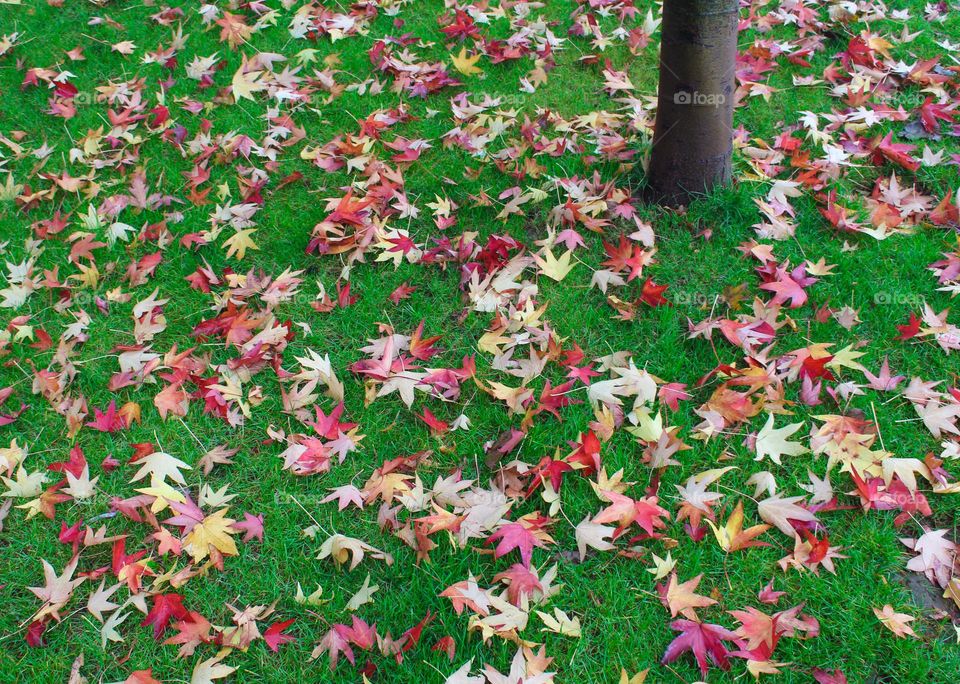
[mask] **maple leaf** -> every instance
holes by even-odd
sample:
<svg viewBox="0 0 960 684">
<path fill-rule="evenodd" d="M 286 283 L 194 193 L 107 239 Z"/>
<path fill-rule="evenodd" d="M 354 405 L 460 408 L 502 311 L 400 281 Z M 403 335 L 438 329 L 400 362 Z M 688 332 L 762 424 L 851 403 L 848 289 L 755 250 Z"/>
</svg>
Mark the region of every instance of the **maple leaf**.
<svg viewBox="0 0 960 684">
<path fill-rule="evenodd" d="M 615 528 L 598 524 L 590 521 L 590 517 L 588 516 L 575 527 L 575 536 L 581 561 L 585 559 L 588 546 L 599 551 L 607 551 L 615 548 L 613 544 L 606 540 L 615 532 Z"/>
<path fill-rule="evenodd" d="M 99 587 L 88 598 L 87 609 L 99 622 L 104 623 L 103 613 L 112 611 L 120 606 L 114 603 L 109 600 L 112 595 L 123 586 L 120 582 L 105 589 L 105 580 L 101 580 Z"/>
<path fill-rule="evenodd" d="M 530 568 L 533 547 L 546 548 L 546 543 L 520 522 L 511 522 L 500 527 L 492 534 L 488 538 L 485 543 L 489 544 L 499 542 L 494 551 L 494 557 L 498 558 L 505 555 L 515 549 L 519 550 L 523 567 Z"/>
<path fill-rule="evenodd" d="M 952 599 L 959 609 L 960 607 L 960 578 L 954 577 L 948 584 L 942 596 L 944 598 Z M 958 630 L 958 642 L 960 642 L 960 630 Z"/>
<path fill-rule="evenodd" d="M 753 526 L 743 531 L 744 516 L 742 502 L 738 501 L 733 513 L 723 527 L 719 527 L 707 518 L 707 523 L 711 528 L 721 548 L 727 552 L 735 551 L 754 546 L 771 546 L 767 543 L 756 541 L 756 537 L 768 530 L 770 526 L 765 524 Z"/>
<path fill-rule="evenodd" d="M 235 530 L 244 532 L 244 536 L 241 540 L 245 543 L 250 541 L 255 538 L 262 541 L 264 532 L 264 519 L 263 514 L 255 515 L 244 512 L 244 522 L 234 522 L 231 527 Z"/>
<path fill-rule="evenodd" d="M 809 450 L 798 442 L 790 442 L 786 439 L 803 427 L 802 423 L 791 424 L 781 428 L 774 428 L 774 415 L 770 414 L 766 423 L 757 435 L 756 444 L 756 461 L 760 461 L 768 455 L 775 464 L 782 465 L 780 458 L 784 455 L 796 456 L 805 453 Z"/>
<path fill-rule="evenodd" d="M 537 615 L 541 618 L 545 626 L 541 631 L 548 631 L 565 636 L 579 638 L 581 635 L 581 627 L 579 619 L 575 617 L 571 619 L 567 614 L 558 608 L 554 608 L 553 615 L 540 611 L 535 611 Z"/>
<path fill-rule="evenodd" d="M 444 684 L 485 684 L 488 680 L 483 675 L 471 676 L 470 673 L 473 668 L 473 659 L 471 658 L 459 668 L 444 680 Z"/>
<path fill-rule="evenodd" d="M 304 594 L 303 590 L 299 582 L 297 584 L 297 591 L 294 598 L 297 604 L 305 604 L 315 606 L 321 605 L 327 601 L 321 598 L 323 593 L 323 588 L 318 583 L 318 588 L 308 596 Z"/>
<path fill-rule="evenodd" d="M 807 294 L 803 287 L 793 279 L 790 275 L 784 274 L 780 280 L 762 284 L 760 285 L 760 289 L 767 290 L 775 293 L 771 303 L 778 304 L 783 304 L 789 302 L 789 308 L 800 308 L 807 300 Z"/>
<path fill-rule="evenodd" d="M 672 573 L 677 562 L 673 559 L 670 550 L 663 559 L 656 554 L 652 554 L 654 564 L 654 568 L 648 568 L 647 572 L 653 574 L 656 581 Z"/>
<path fill-rule="evenodd" d="M 247 249 L 259 250 L 257 244 L 253 241 L 251 237 L 256 231 L 256 229 L 245 229 L 238 230 L 223 243 L 223 247 L 226 248 L 226 255 L 228 258 L 236 255 L 236 258 L 241 260 L 245 257 Z"/>
<path fill-rule="evenodd" d="M 373 547 L 359 540 L 335 533 L 324 542 L 317 557 L 319 559 L 330 557 L 339 567 L 350 560 L 349 570 L 354 570 L 364 557 L 368 554 L 375 558 L 384 560 L 390 566 L 393 561 L 392 556 Z"/>
<path fill-rule="evenodd" d="M 74 556 L 72 560 L 65 566 L 63 571 L 59 576 L 52 566 L 45 560 L 41 559 L 44 571 L 45 585 L 41 587 L 28 587 L 33 594 L 43 601 L 44 605 L 34 618 L 38 620 L 48 615 L 59 621 L 60 619 L 59 611 L 70 599 L 75 588 L 85 581 L 86 577 L 72 579 L 79 560 L 79 556 Z"/>
<path fill-rule="evenodd" d="M 889 367 L 888 358 L 885 356 L 882 363 L 879 375 L 877 377 L 868 371 L 864 370 L 864 374 L 868 380 L 869 386 L 873 389 L 884 392 L 893 391 L 906 377 L 901 375 L 895 376 L 891 375 Z"/>
<path fill-rule="evenodd" d="M 283 633 L 283 631 L 295 622 L 295 617 L 291 619 L 273 624 L 265 630 L 263 637 L 271 651 L 278 652 L 280 645 L 294 641 L 295 637 L 292 635 Z"/>
<path fill-rule="evenodd" d="M 727 611 L 742 624 L 735 630 L 738 636 L 746 641 L 743 651 L 750 652 L 765 647 L 763 653 L 770 653 L 775 648 L 779 634 L 777 623 L 779 614 L 772 617 L 753 607 L 749 607 L 745 610 Z"/>
<path fill-rule="evenodd" d="M 558 282 L 563 280 L 572 270 L 576 264 L 571 264 L 572 251 L 568 250 L 561 255 L 559 259 L 555 257 L 550 249 L 545 249 L 543 258 L 537 255 L 533 255 L 540 270 L 540 273 Z"/>
<path fill-rule="evenodd" d="M 668 289 L 669 285 L 657 285 L 652 278 L 647 278 L 642 285 L 640 300 L 649 306 L 656 307 L 668 305 L 669 301 L 662 294 Z"/>
<path fill-rule="evenodd" d="M 747 671 L 758 681 L 761 674 L 780 674 L 783 667 L 790 664 L 771 660 L 761 660 L 751 659 L 747 661 Z"/>
<path fill-rule="evenodd" d="M 472 611 L 481 615 L 487 615 L 490 611 L 490 597 L 487 591 L 478 586 L 472 574 L 467 579 L 452 585 L 440 592 L 439 596 L 450 599 L 453 605 L 454 610 L 457 615 L 461 615 L 465 607 Z"/>
<path fill-rule="evenodd" d="M 653 535 L 656 528 L 665 527 L 666 523 L 660 518 L 669 516 L 669 512 L 658 505 L 658 497 L 646 497 L 636 500 L 624 495 L 609 491 L 603 491 L 602 495 L 612 503 L 594 518 L 593 522 L 598 524 L 617 521 L 619 525 L 614 536 L 620 536 L 631 524 L 636 523 L 649 535 Z"/>
<path fill-rule="evenodd" d="M 237 531 L 234 525 L 236 521 L 225 517 L 228 508 L 223 508 L 205 517 L 194 525 L 183 541 L 183 549 L 189 553 L 196 563 L 209 556 L 211 547 L 225 555 L 232 556 L 238 554 L 238 550 L 234 541 L 231 536 Z"/>
<path fill-rule="evenodd" d="M 918 473 L 928 480 L 933 482 L 933 476 L 925 463 L 915 458 L 884 458 L 881 467 L 884 482 L 889 489 L 895 477 L 900 480 L 910 493 L 916 493 L 917 489 L 916 474 Z"/>
<path fill-rule="evenodd" d="M 812 675 L 818 684 L 848 684 L 848 680 L 841 670 L 837 669 L 832 672 L 818 668 L 814 668 Z"/>
<path fill-rule="evenodd" d="M 232 80 L 232 91 L 235 99 L 240 100 L 241 99 L 254 100 L 253 94 L 265 90 L 266 86 L 263 80 L 264 71 L 260 70 L 247 70 L 245 63 L 235 73 Z"/>
<path fill-rule="evenodd" d="M 668 383 L 661 385 L 658 389 L 658 399 L 673 411 L 679 411 L 679 401 L 684 401 L 692 399 L 692 395 L 686 391 L 687 384 L 683 383 Z"/>
<path fill-rule="evenodd" d="M 379 590 L 379 585 L 370 585 L 370 574 L 368 573 L 361 587 L 351 598 L 348 602 L 346 608 L 350 611 L 355 611 L 365 604 L 373 602 L 372 596 Z"/>
<path fill-rule="evenodd" d="M 483 70 L 475 66 L 482 56 L 482 52 L 472 56 L 468 56 L 466 52 L 466 47 L 462 47 L 458 55 L 451 55 L 451 60 L 457 71 L 467 76 L 483 74 Z"/>
<path fill-rule="evenodd" d="M 511 664 L 510 670 L 505 674 L 498 672 L 489 664 L 485 666 L 484 671 L 488 684 L 550 684 L 554 679 L 554 674 L 546 671 L 552 659 L 544 657 L 542 645 L 540 650 L 537 654 L 529 647 L 518 647 Z"/>
<path fill-rule="evenodd" d="M 342 511 L 352 504 L 359 509 L 364 509 L 364 501 L 363 494 L 356 486 L 348 484 L 335 488 L 330 489 L 331 494 L 321 499 L 321 503 L 327 503 L 336 500 L 338 505 L 338 511 Z"/>
<path fill-rule="evenodd" d="M 234 672 L 236 668 L 222 664 L 223 656 L 206 659 L 200 662 L 195 667 L 191 676 L 190 684 L 212 684 L 215 680 L 224 679 Z"/>
<path fill-rule="evenodd" d="M 892 632 L 899 638 L 910 636 L 918 638 L 909 623 L 916 619 L 911 615 L 896 612 L 890 604 L 885 604 L 882 609 L 873 608 L 873 612 L 883 625 Z"/>
<path fill-rule="evenodd" d="M 671 575 L 667 585 L 658 585 L 657 589 L 660 595 L 661 602 L 670 610 L 671 617 L 676 617 L 678 613 L 691 620 L 698 620 L 695 608 L 701 608 L 716 604 L 716 600 L 694 593 L 702 578 L 702 574 L 690 580 L 678 584 L 676 571 Z"/>
<path fill-rule="evenodd" d="M 141 464 L 140 468 L 130 481 L 136 482 L 150 475 L 151 485 L 155 486 L 162 483 L 168 478 L 181 485 L 186 485 L 186 481 L 180 471 L 184 469 L 191 470 L 190 466 L 184 462 L 164 452 L 152 452 L 136 462 Z"/>
<path fill-rule="evenodd" d="M 728 657 L 730 653 L 724 645 L 723 641 L 734 641 L 738 638 L 736 634 L 718 625 L 707 623 L 701 623 L 688 620 L 676 620 L 670 624 L 670 628 L 681 633 L 668 646 L 661 660 L 664 665 L 674 662 L 685 652 L 692 652 L 696 659 L 703 677 L 706 678 L 710 661 L 724 670 L 728 670 L 730 666 Z"/>
<path fill-rule="evenodd" d="M 801 522 L 816 522 L 815 514 L 797 504 L 803 500 L 802 496 L 783 498 L 775 495 L 758 502 L 758 513 L 764 521 L 776 527 L 786 535 L 796 537 L 797 533 L 790 520 Z"/>
<path fill-rule="evenodd" d="M 172 620 L 182 620 L 188 617 L 189 613 L 182 603 L 183 599 L 181 595 L 173 593 L 157 594 L 153 596 L 153 606 L 142 622 L 141 626 L 153 625 L 154 640 L 158 640 L 167 628 Z"/>
<path fill-rule="evenodd" d="M 884 159 L 891 161 L 909 170 L 914 171 L 919 169 L 920 165 L 919 161 L 910 156 L 909 152 L 916 148 L 912 145 L 892 142 L 892 131 L 883 137 L 879 137 L 873 141 L 873 160 L 875 164 L 881 164 Z"/>
<path fill-rule="evenodd" d="M 241 44 L 247 42 L 252 35 L 253 31 L 252 27 L 247 25 L 245 19 L 242 15 L 233 14 L 229 12 L 224 12 L 223 16 L 215 21 L 221 27 L 220 38 L 220 42 L 227 42 L 231 49 L 235 49 Z"/>
<path fill-rule="evenodd" d="M 233 463 L 232 459 L 239 450 L 235 448 L 229 448 L 224 444 L 209 450 L 202 456 L 197 465 L 202 469 L 205 475 L 209 475 L 216 465 L 229 465 Z"/>
<path fill-rule="evenodd" d="M 168 384 L 161 391 L 154 396 L 154 404 L 158 411 L 162 420 L 166 420 L 167 416 L 171 415 L 183 417 L 187 415 L 189 408 L 189 394 L 178 384 Z"/>
<path fill-rule="evenodd" d="M 649 672 L 649 668 L 637 673 L 631 677 L 625 669 L 621 668 L 618 684 L 645 684 Z"/>
<path fill-rule="evenodd" d="M 634 90 L 634 86 L 631 82 L 628 75 L 625 71 L 617 71 L 613 69 L 608 62 L 606 67 L 603 72 L 605 80 L 605 90 L 611 95 L 619 91 L 627 91 Z"/>
<path fill-rule="evenodd" d="M 96 485 L 100 477 L 90 478 L 89 471 L 89 465 L 85 464 L 80 476 L 75 476 L 69 471 L 65 472 L 68 485 L 61 490 L 64 494 L 71 496 L 74 500 L 80 501 L 92 497 L 96 490 Z"/>
<path fill-rule="evenodd" d="M 102 646 L 105 650 L 108 642 L 118 643 L 123 641 L 122 635 L 117 631 L 117 627 L 119 626 L 129 617 L 130 613 L 126 613 L 122 609 L 115 611 L 106 619 L 101 627 L 100 632 Z"/>
<path fill-rule="evenodd" d="M 177 621 L 174 626 L 178 633 L 166 639 L 163 645 L 179 644 L 178 655 L 182 658 L 193 654 L 197 646 L 206 643 L 210 643 L 212 639 L 211 634 L 212 624 L 201 615 L 193 611 L 189 611 L 186 617 Z"/>
<path fill-rule="evenodd" d="M 758 598 L 762 603 L 769 604 L 777 604 L 779 599 L 787 592 L 775 591 L 773 587 L 773 579 L 758 593 Z"/>
<path fill-rule="evenodd" d="M 960 416 L 960 402 L 943 404 L 935 400 L 931 400 L 925 404 L 914 404 L 917 413 L 922 419 L 924 424 L 934 437 L 940 438 L 943 433 L 960 435 L 960 429 L 957 425 L 957 420 Z"/>
<path fill-rule="evenodd" d="M 931 582 L 936 581 L 941 587 L 945 587 L 950 581 L 957 558 L 958 545 L 946 538 L 947 529 L 927 531 L 917 539 L 901 539 L 902 542 L 918 554 L 907 562 L 907 569 L 912 571 L 925 573 Z"/>
<path fill-rule="evenodd" d="M 341 633 L 342 630 L 336 628 L 340 625 L 336 625 L 328 631 L 313 650 L 311 654 L 311 659 L 315 659 L 324 653 L 329 653 L 329 666 L 331 671 L 335 669 L 338 663 L 340 654 L 343 653 L 347 659 L 351 664 L 355 662 L 355 657 L 349 641 Z"/>
</svg>

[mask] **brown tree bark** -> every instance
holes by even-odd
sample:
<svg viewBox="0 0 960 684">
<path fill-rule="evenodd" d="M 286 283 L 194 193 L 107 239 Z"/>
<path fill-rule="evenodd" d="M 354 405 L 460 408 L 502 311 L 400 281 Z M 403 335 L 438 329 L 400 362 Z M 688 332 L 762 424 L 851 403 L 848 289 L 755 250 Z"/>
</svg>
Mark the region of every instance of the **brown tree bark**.
<svg viewBox="0 0 960 684">
<path fill-rule="evenodd" d="M 653 201 L 669 205 L 686 204 L 693 196 L 731 181 L 732 119 L 735 85 L 735 61 L 737 45 L 738 0 L 664 0 L 662 16 L 658 105 L 649 170 L 648 194 Z"/>
</svg>

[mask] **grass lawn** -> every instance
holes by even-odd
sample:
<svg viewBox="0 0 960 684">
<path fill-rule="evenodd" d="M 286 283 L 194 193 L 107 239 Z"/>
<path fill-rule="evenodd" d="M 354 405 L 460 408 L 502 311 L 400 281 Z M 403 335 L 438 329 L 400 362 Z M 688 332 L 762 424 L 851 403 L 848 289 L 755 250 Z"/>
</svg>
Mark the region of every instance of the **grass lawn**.
<svg viewBox="0 0 960 684">
<path fill-rule="evenodd" d="M 960 13 L 954 4 L 749 2 L 741 7 L 733 184 L 675 211 L 640 201 L 656 103 L 659 6 L 650 0 L 434 1 L 191 3 L 26 1 L 0 4 L 0 373 L 0 566 L 0 681 L 64 682 L 181 681 L 510 682 L 642 682 L 744 681 L 955 682 L 960 671 L 960 484 L 960 331 L 951 298 L 960 290 L 957 202 L 960 141 Z M 670 656 L 683 619 L 693 635 L 714 624 L 731 631 L 703 672 L 692 652 Z M 725 551 L 718 539 L 738 504 L 761 544 Z M 928 553 L 912 552 L 901 540 L 925 536 Z M 698 477 L 715 499 L 695 495 Z"/>
</svg>

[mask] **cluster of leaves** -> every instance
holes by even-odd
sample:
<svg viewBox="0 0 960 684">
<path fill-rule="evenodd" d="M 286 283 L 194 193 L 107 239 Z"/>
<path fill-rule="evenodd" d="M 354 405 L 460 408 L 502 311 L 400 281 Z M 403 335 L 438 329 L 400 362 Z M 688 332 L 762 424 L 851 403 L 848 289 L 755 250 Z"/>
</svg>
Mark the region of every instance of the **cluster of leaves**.
<svg viewBox="0 0 960 684">
<path fill-rule="evenodd" d="M 625 0 L 580 0 L 571 3 L 447 2 L 428 18 L 437 41 L 404 29 L 413 0 L 362 0 L 348 6 L 270 0 L 152 8 L 148 25 L 164 36 L 153 51 L 131 41 L 110 2 L 89 10 L 90 45 L 48 52 L 44 63 L 20 55 L 44 29 L 34 23 L 0 37 L 0 66 L 16 73 L 19 88 L 5 99 L 43 102 L 40 127 L 0 131 L 0 200 L 5 222 L 0 308 L 11 311 L 1 332 L 0 426 L 10 437 L 0 452 L 2 540 L 25 545 L 17 529 L 42 519 L 63 561 L 35 563 L 21 582 L 39 600 L 16 631 L 30 648 L 48 645 L 56 625 L 90 615 L 108 652 L 140 630 L 194 662 L 196 684 L 230 676 L 233 658 L 262 641 L 270 652 L 298 647 L 294 624 L 323 624 L 309 657 L 373 680 L 389 662 L 426 658 L 428 648 L 448 656 L 449 684 L 542 683 L 564 676 L 546 645 L 581 637 L 592 615 L 572 613 L 562 590 L 569 565 L 615 561 L 653 574 L 656 589 L 639 598 L 663 604 L 663 632 L 676 632 L 659 661 L 771 676 L 794 667 L 824 684 L 847 681 L 843 671 L 784 661 L 787 640 L 822 639 L 820 619 L 776 577 L 745 603 L 723 602 L 718 580 L 692 556 L 715 542 L 727 564 L 742 564 L 761 548 L 787 546 L 766 574 L 841 572 L 850 550 L 834 542 L 852 510 L 919 531 L 903 538 L 905 570 L 921 574 L 946 602 L 929 616 L 933 622 L 960 621 L 960 560 L 955 532 L 936 520 L 930 499 L 960 494 L 960 394 L 955 377 L 898 376 L 879 349 L 909 346 L 946 358 L 960 350 L 960 328 L 934 300 L 960 292 L 960 250 L 952 245 L 960 214 L 953 189 L 924 186 L 921 170 L 960 163 L 943 140 L 960 137 L 960 68 L 910 52 L 917 34 L 879 32 L 876 22 L 911 18 L 871 0 L 858 3 L 753 2 L 744 11 L 736 96 L 739 105 L 777 97 L 772 74 L 787 69 L 795 89 L 825 89 L 831 111 L 799 113 L 769 141 L 735 130 L 740 180 L 757 184 L 755 236 L 738 235 L 734 261 L 754 278 L 697 309 L 679 333 L 716 355 L 708 372 L 665 379 L 646 359 L 642 339 L 616 350 L 555 323 L 547 294 L 578 282 L 619 326 L 628 328 L 681 302 L 660 264 L 664 235 L 641 209 L 632 172 L 642 170 L 655 116 L 655 98 L 635 87 L 629 67 L 656 55 L 657 7 Z M 297 615 L 276 609 L 283 597 L 227 604 L 231 622 L 197 610 L 190 592 L 231 573 L 232 562 L 293 522 L 214 483 L 249 447 L 244 431 L 256 431 L 256 469 L 280 471 L 291 489 L 346 472 L 306 513 L 314 523 L 299 531 L 317 562 L 366 576 L 346 604 L 349 621 L 322 614 L 326 600 L 297 586 Z M 788 257 L 810 215 L 847 251 L 932 231 L 942 254 L 929 264 L 929 298 L 916 298 L 887 340 L 837 344 L 810 331 L 814 323 L 856 331 L 861 311 L 829 305 L 838 266 L 821 257 Z M 434 567 L 461 557 L 481 557 L 487 574 L 465 571 L 435 587 L 435 606 L 405 606 L 400 637 L 362 616 L 374 601 L 404 603 L 372 582 L 379 566 Z M 518 104 L 549 87 L 561 52 L 574 48 L 611 109 L 570 112 Z M 433 296 L 424 281 L 449 284 L 453 326 L 475 331 L 466 347 L 448 355 L 452 331 L 391 321 L 409 302 Z M 286 194 L 317 192 L 294 254 L 273 253 L 269 219 Z M 901 455 L 880 428 L 895 409 L 909 411 L 930 453 Z M 432 449 L 408 449 L 364 430 L 380 412 L 429 438 Z M 312 328 L 341 313 L 345 322 L 362 298 L 380 301 L 377 319 L 322 340 Z M 116 54 L 122 68 L 89 82 L 70 71 L 88 49 Z M 372 101 L 342 129 L 316 125 L 316 114 L 349 97 Z M 503 673 L 494 662 L 454 661 L 476 643 L 507 643 L 514 656 Z M 359 290 L 356 279 L 403 268 L 427 274 L 415 284 Z M 878 622 L 898 637 L 917 637 L 910 615 L 888 604 L 874 608 Z M 477 431 L 476 406 L 494 407 L 501 428 L 479 436 L 483 456 L 457 447 Z M 203 449 L 197 461 L 164 446 L 164 430 L 186 431 Z M 439 152 L 463 155 L 462 178 L 438 177 L 430 167 Z M 91 109 L 97 115 L 81 138 L 63 136 L 49 125 L 84 120 Z M 486 92 L 484 80 L 510 68 L 512 98 Z M 257 112 L 252 125 L 217 125 L 221 111 Z M 570 491 L 586 492 L 582 513 L 568 518 Z M 945 4 L 922 9 L 931 25 L 947 21 Z M 632 449 L 629 467 L 613 466 L 617 443 Z M 344 69 L 336 44 L 349 45 L 360 58 Z M 83 655 L 75 661 L 70 681 L 85 682 Z M 838 195 L 839 182 L 856 182 L 861 194 Z M 97 436 L 111 441 L 105 456 L 90 448 Z M 194 313 L 179 306 L 184 295 L 204 304 Z M 647 674 L 622 672 L 621 682 L 642 683 Z M 127 681 L 158 681 L 144 668 Z M 695 239 L 709 243 L 714 230 L 700 227 Z M 169 157 L 179 176 L 153 164 Z M 573 422 L 576 439 L 557 436 Z M 908 108 L 903 95 L 924 94 Z M 708 575 L 711 592 L 695 593 Z"/>
</svg>

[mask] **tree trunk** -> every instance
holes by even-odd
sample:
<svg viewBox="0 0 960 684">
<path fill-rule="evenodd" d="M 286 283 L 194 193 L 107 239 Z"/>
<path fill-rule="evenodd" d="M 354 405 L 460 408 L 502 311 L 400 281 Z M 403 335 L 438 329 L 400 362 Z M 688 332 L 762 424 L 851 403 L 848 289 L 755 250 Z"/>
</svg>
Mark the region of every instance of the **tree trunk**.
<svg viewBox="0 0 960 684">
<path fill-rule="evenodd" d="M 735 61 L 737 45 L 738 0 L 664 0 L 661 35 L 658 105 L 650 163 L 648 192 L 653 200 L 668 205 L 686 204 L 692 196 L 731 182 L 732 118 L 735 84 Z"/>
</svg>

